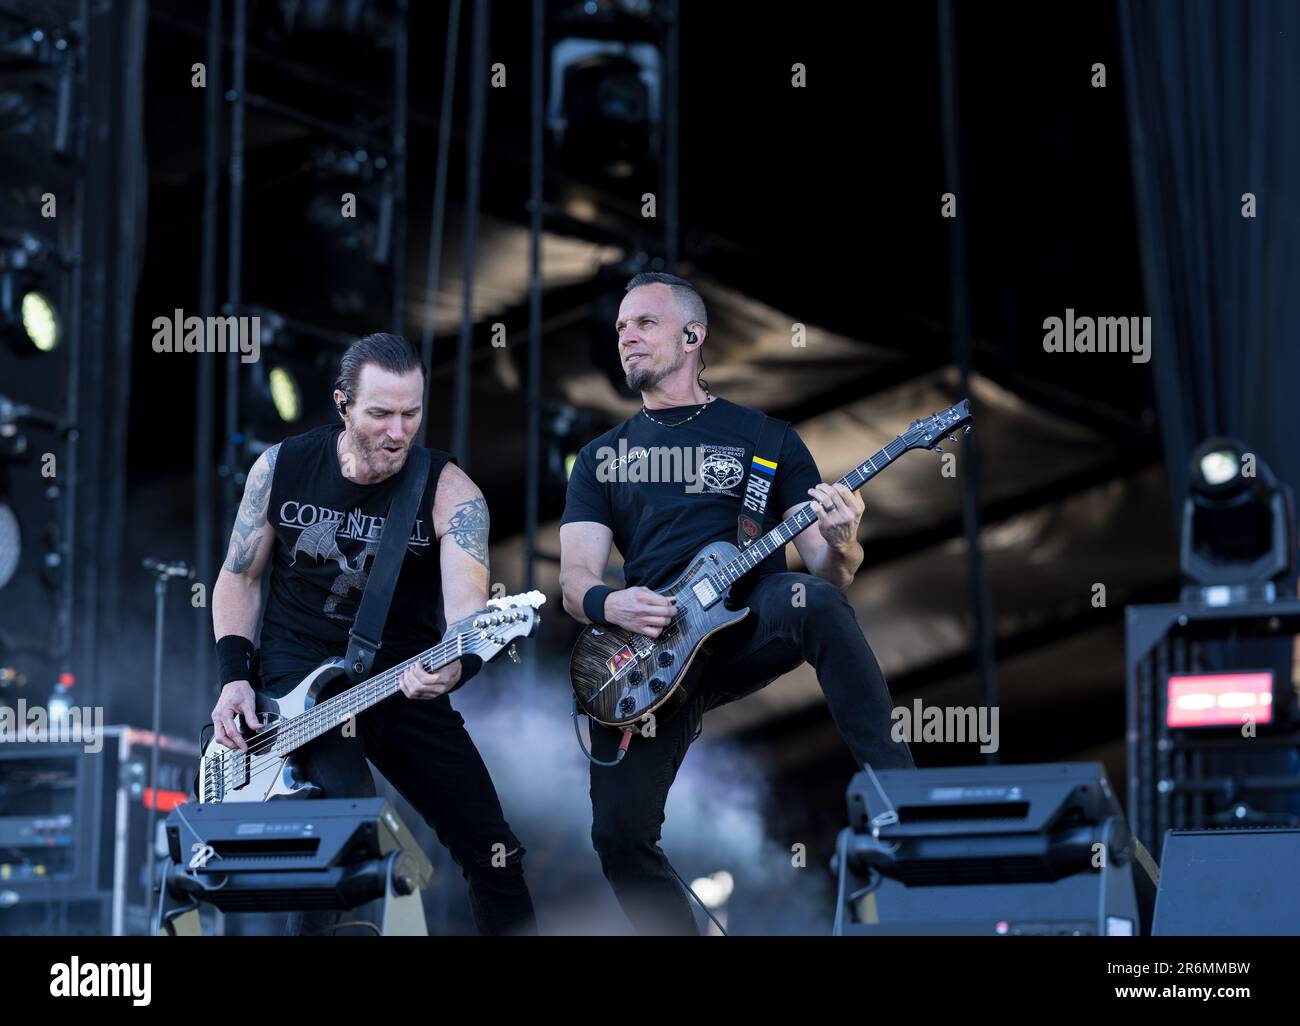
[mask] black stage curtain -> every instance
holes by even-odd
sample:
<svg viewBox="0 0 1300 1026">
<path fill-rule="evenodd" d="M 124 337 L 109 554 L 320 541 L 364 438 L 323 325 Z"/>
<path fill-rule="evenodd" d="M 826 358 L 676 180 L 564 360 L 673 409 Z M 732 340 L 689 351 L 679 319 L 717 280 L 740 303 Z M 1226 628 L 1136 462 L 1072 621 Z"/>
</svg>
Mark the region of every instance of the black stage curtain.
<svg viewBox="0 0 1300 1026">
<path fill-rule="evenodd" d="M 1179 523 L 1192 450 L 1206 437 L 1222 433 L 1240 438 L 1300 495 L 1300 450 L 1294 443 L 1300 371 L 1300 3 L 1290 0 L 1143 2 L 1119 0 L 1119 20 L 1145 291 L 1152 322 L 1152 357 L 1175 519 Z M 1243 217 L 1243 193 L 1254 195 L 1256 217 Z"/>
<path fill-rule="evenodd" d="M 1145 292 L 1152 323 L 1152 366 L 1160 411 L 1175 527 L 1180 530 L 1192 452 L 1205 437 L 1222 434 L 1241 438 L 1296 494 L 1300 494 L 1300 451 L 1293 441 L 1300 374 L 1300 3 L 1290 0 L 1143 2 L 1119 0 L 1119 21 Z M 1244 638 L 1204 644 L 1205 668 L 1270 665 L 1285 679 L 1290 678 L 1291 639 Z M 1295 750 L 1213 753 L 1204 766 L 1206 773 L 1296 774 L 1300 766 Z M 1300 822 L 1300 795 L 1269 792 L 1246 795 L 1250 805 L 1280 822 Z M 1211 801 L 1211 824 L 1225 825 L 1225 801 Z M 1255 217 L 1242 214 L 1252 194 Z"/>
</svg>

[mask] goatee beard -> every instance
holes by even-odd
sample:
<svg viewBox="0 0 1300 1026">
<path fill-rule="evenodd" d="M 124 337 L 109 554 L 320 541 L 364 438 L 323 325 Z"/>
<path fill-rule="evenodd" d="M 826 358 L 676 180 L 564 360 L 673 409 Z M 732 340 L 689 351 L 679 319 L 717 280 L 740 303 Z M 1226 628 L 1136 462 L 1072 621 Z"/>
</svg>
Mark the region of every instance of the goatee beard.
<svg viewBox="0 0 1300 1026">
<path fill-rule="evenodd" d="M 642 392 L 656 385 L 665 376 L 662 372 L 658 373 L 652 368 L 634 368 L 626 374 L 626 383 L 629 390 L 636 393 Z"/>
<path fill-rule="evenodd" d="M 626 381 L 628 389 L 634 392 L 641 393 L 656 386 L 662 381 L 682 367 L 684 360 L 684 347 L 679 346 L 674 363 L 669 367 L 661 369 L 634 367 L 626 373 Z"/>
</svg>

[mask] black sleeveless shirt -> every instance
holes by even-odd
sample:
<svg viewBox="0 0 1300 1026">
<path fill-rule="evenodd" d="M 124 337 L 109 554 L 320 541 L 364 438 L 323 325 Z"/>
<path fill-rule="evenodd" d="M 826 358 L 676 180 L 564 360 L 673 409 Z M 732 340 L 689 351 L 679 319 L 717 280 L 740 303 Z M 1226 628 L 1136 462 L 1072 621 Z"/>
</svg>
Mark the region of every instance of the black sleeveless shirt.
<svg viewBox="0 0 1300 1026">
<path fill-rule="evenodd" d="M 282 441 L 274 468 L 267 517 L 275 532 L 269 593 L 261 633 L 261 673 L 264 683 L 288 673 L 300 677 L 326 658 L 343 656 L 380 539 L 386 513 L 405 476 L 406 469 L 376 484 L 360 484 L 343 477 L 336 448 L 342 424 L 323 426 Z M 432 448 L 430 467 L 382 635 L 382 647 L 375 660 L 375 670 L 390 667 L 437 643 L 445 627 L 442 610 L 439 547 L 431 517 L 439 475 L 454 456 Z"/>
</svg>

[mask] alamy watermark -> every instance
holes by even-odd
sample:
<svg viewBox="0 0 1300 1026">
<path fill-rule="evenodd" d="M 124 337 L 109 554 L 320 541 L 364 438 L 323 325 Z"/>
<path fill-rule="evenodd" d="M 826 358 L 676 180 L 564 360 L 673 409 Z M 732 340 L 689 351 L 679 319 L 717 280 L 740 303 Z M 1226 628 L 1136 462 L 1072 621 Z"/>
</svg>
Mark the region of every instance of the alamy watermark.
<svg viewBox="0 0 1300 1026">
<path fill-rule="evenodd" d="M 620 439 L 617 447 L 603 446 L 596 451 L 596 477 L 599 482 L 640 483 L 685 483 L 687 492 L 701 492 L 708 480 L 712 454 L 706 456 L 702 447 L 658 446 L 628 446 L 626 439 Z"/>
<path fill-rule="evenodd" d="M 27 742 L 81 742 L 85 754 L 97 754 L 103 748 L 103 707 L 71 707 L 66 713 L 52 714 L 43 705 L 35 705 L 29 708 L 26 699 L 19 699 L 16 707 L 0 706 L 0 742 L 10 743 Z"/>
<path fill-rule="evenodd" d="M 152 321 L 153 334 L 152 347 L 156 353 L 239 353 L 242 364 L 255 362 L 260 358 L 261 316 L 240 316 L 214 317 L 185 316 L 178 307 L 171 318 L 159 316 Z"/>
<path fill-rule="evenodd" d="M 1143 364 L 1149 362 L 1151 355 L 1151 317 L 1076 317 L 1073 308 L 1067 308 L 1064 318 L 1053 316 L 1046 318 L 1043 323 L 1044 332 L 1043 347 L 1048 353 L 1132 353 L 1132 362 Z"/>
<path fill-rule="evenodd" d="M 49 990 L 51 997 L 96 997 L 129 998 L 134 1006 L 148 1006 L 151 1001 L 151 963 L 111 963 L 83 962 L 75 955 L 66 962 L 55 962 L 50 969 L 51 980 Z"/>
<path fill-rule="evenodd" d="M 979 741 L 982 754 L 996 752 L 999 747 L 999 707 L 924 706 L 920 698 L 914 700 L 912 707 L 900 706 L 893 709 L 891 716 L 894 722 L 891 732 L 892 740 L 911 743 L 961 743 Z"/>
</svg>

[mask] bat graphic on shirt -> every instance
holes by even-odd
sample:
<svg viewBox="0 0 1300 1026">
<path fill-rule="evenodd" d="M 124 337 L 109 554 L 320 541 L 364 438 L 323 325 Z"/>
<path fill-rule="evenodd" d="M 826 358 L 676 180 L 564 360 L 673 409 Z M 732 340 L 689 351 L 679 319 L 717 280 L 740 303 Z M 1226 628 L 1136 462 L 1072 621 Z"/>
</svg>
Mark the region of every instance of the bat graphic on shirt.
<svg viewBox="0 0 1300 1026">
<path fill-rule="evenodd" d="M 368 575 L 367 562 L 378 550 L 378 541 L 367 541 L 352 563 L 339 549 L 337 537 L 338 520 L 328 520 L 304 528 L 300 533 L 291 552 L 291 561 L 296 562 L 299 552 L 318 560 L 327 560 L 337 563 L 341 571 L 332 584 L 330 598 L 326 600 L 324 611 L 326 615 L 337 618 L 335 610 L 340 599 L 344 598 L 354 588 L 359 591 L 364 590 Z"/>
<path fill-rule="evenodd" d="M 368 540 L 356 559 L 355 564 L 351 563 L 339 548 L 337 538 L 338 520 L 328 520 L 302 529 L 291 552 L 291 561 L 296 561 L 298 554 L 302 553 L 319 560 L 330 560 L 336 562 L 344 572 L 357 573 L 364 570 L 367 558 L 378 550 L 378 542 Z"/>
</svg>

